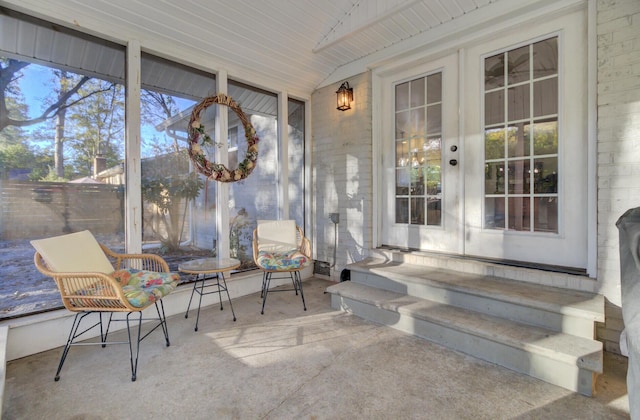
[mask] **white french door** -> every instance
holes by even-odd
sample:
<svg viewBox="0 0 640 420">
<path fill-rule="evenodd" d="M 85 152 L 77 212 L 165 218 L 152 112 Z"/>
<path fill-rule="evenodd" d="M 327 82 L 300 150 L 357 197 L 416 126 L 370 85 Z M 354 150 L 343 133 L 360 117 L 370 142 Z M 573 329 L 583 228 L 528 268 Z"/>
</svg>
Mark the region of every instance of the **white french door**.
<svg viewBox="0 0 640 420">
<path fill-rule="evenodd" d="M 577 268 L 587 267 L 587 212 L 586 53 L 583 32 L 586 24 L 583 12 L 576 12 L 569 16 L 545 21 L 530 27 L 522 27 L 506 35 L 467 49 L 465 79 L 467 95 L 464 106 L 465 120 L 465 204 L 465 254 Z"/>
<path fill-rule="evenodd" d="M 443 252 L 458 253 L 462 252 L 460 235 L 461 231 L 460 182 L 458 118 L 458 73 L 457 56 L 454 54 L 408 70 L 394 73 L 384 78 L 383 87 L 383 113 L 392 117 L 383 119 L 382 128 L 384 135 L 382 160 L 384 171 L 382 238 L 384 244 L 406 248 L 425 249 Z"/>
<path fill-rule="evenodd" d="M 395 71 L 388 70 L 381 78 L 381 139 L 383 171 L 382 176 L 380 244 L 505 260 L 579 268 L 587 267 L 587 110 L 586 44 L 584 37 L 586 18 L 584 11 L 576 11 L 567 15 L 519 27 L 473 45 L 466 45 L 455 54 Z M 433 91 L 438 87 L 434 80 L 441 80 L 440 98 Z"/>
</svg>

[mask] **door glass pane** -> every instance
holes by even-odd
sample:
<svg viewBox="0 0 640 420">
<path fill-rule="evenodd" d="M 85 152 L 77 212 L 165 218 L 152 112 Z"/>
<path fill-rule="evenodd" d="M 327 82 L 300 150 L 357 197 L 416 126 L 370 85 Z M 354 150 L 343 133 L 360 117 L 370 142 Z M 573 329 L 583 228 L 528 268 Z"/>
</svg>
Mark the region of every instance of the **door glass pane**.
<svg viewBox="0 0 640 420">
<path fill-rule="evenodd" d="M 433 105 L 427 107 L 427 134 L 431 135 L 432 134 L 436 134 L 442 131 L 441 123 L 442 125 L 442 119 L 441 104 L 437 104 Z"/>
<path fill-rule="evenodd" d="M 411 127 L 410 122 L 410 111 L 405 111 L 401 112 L 397 112 L 395 120 L 396 134 L 396 139 L 406 138 L 410 136 Z"/>
<path fill-rule="evenodd" d="M 411 100 L 410 107 L 417 107 L 421 106 L 425 104 L 425 78 L 421 78 L 415 80 L 411 82 L 410 90 L 411 94 Z"/>
<path fill-rule="evenodd" d="M 431 104 L 442 101 L 442 73 L 438 73 L 427 76 L 427 103 Z"/>
<path fill-rule="evenodd" d="M 505 199 L 500 197 L 487 197 L 485 200 L 485 206 L 484 210 L 485 214 L 485 227 L 488 228 L 503 229 L 505 226 Z"/>
<path fill-rule="evenodd" d="M 442 177 L 441 172 L 442 157 L 441 138 L 429 138 L 427 144 L 426 157 L 427 165 L 425 169 L 426 173 L 427 187 L 427 194 L 432 195 L 437 195 L 441 193 L 441 181 Z"/>
<path fill-rule="evenodd" d="M 534 100 L 534 117 L 537 117 L 557 114 L 558 110 L 558 98 L 557 77 L 553 77 L 545 80 L 538 81 L 533 84 Z"/>
<path fill-rule="evenodd" d="M 504 162 L 499 162 L 495 163 L 487 163 L 485 166 L 485 194 L 503 194 L 505 191 L 505 182 L 506 182 L 504 170 Z"/>
<path fill-rule="evenodd" d="M 396 141 L 396 167 L 404 167 L 408 165 L 410 161 L 409 158 L 409 142 L 406 140 Z"/>
<path fill-rule="evenodd" d="M 505 78 L 504 54 L 499 54 L 485 59 L 485 90 L 488 91 L 505 85 L 504 77 Z"/>
<path fill-rule="evenodd" d="M 558 201 L 557 197 L 542 197 L 535 199 L 535 208 L 534 230 L 537 232 L 552 232 L 554 233 L 558 231 Z"/>
<path fill-rule="evenodd" d="M 549 120 L 545 120 L 535 121 L 533 126 L 534 128 L 534 154 L 537 155 L 558 154 L 558 124 L 556 119 L 551 119 Z"/>
<path fill-rule="evenodd" d="M 558 71 L 558 48 L 557 39 L 556 37 L 538 42 L 533 44 L 533 55 L 535 58 L 533 64 L 533 77 L 537 79 L 540 78 L 552 75 L 557 75 Z"/>
<path fill-rule="evenodd" d="M 490 160 L 502 158 L 504 157 L 505 138 L 505 131 L 503 127 L 499 127 L 501 128 L 487 129 L 485 131 L 485 159 Z"/>
<path fill-rule="evenodd" d="M 424 204 L 425 202 L 424 198 L 420 197 L 411 197 L 411 224 L 421 225 L 425 224 L 424 216 L 425 212 Z"/>
<path fill-rule="evenodd" d="M 395 98 L 395 107 L 397 111 L 404 110 L 409 107 L 409 82 L 397 85 L 395 91 L 396 91 Z"/>
<path fill-rule="evenodd" d="M 529 52 L 529 46 L 525 46 L 508 52 L 507 51 L 508 67 L 507 71 L 508 75 L 508 82 L 510 85 L 529 80 L 530 67 Z"/>
<path fill-rule="evenodd" d="M 549 158 L 534 159 L 534 171 L 535 193 L 548 194 L 556 194 L 558 191 L 558 178 L 557 157 L 551 157 Z"/>
<path fill-rule="evenodd" d="M 436 225 L 434 226 L 440 225 L 441 215 L 441 198 L 427 198 L 427 225 Z"/>
<path fill-rule="evenodd" d="M 530 159 L 521 159 L 519 160 L 515 160 L 509 161 L 508 171 L 509 175 L 509 191 L 508 189 L 509 194 L 528 194 L 530 187 Z"/>
<path fill-rule="evenodd" d="M 411 122 L 409 134 L 410 137 L 419 136 L 424 134 L 425 130 L 425 107 L 420 107 L 422 108 L 411 110 L 410 113 L 410 118 Z"/>
<path fill-rule="evenodd" d="M 425 191 L 424 190 L 425 184 L 424 173 L 422 167 L 415 167 L 411 168 L 411 195 L 414 196 L 420 195 L 424 195 Z"/>
<path fill-rule="evenodd" d="M 409 198 L 396 198 L 396 223 L 403 224 L 408 224 L 409 220 Z"/>
<path fill-rule="evenodd" d="M 396 105 L 404 101 L 404 94 L 410 94 L 412 109 L 405 111 L 397 109 L 395 121 L 396 145 L 395 149 L 396 179 L 395 191 L 396 197 L 396 222 L 424 225 L 441 225 L 441 191 L 442 179 L 441 168 L 442 154 L 441 150 L 442 110 L 441 102 L 442 94 L 442 73 L 437 73 L 396 86 Z M 427 211 L 427 220 L 424 219 Z"/>
<path fill-rule="evenodd" d="M 409 195 L 410 177 L 410 166 L 405 168 L 401 168 L 396 170 L 396 195 Z"/>
<path fill-rule="evenodd" d="M 508 157 L 521 157 L 530 155 L 530 125 L 527 123 L 513 123 L 515 124 L 510 124 L 507 130 L 508 136 Z"/>
<path fill-rule="evenodd" d="M 530 114 L 530 104 L 529 100 L 530 96 L 529 92 L 530 86 L 528 85 L 522 85 L 508 89 L 508 121 L 515 121 L 529 118 Z"/>
<path fill-rule="evenodd" d="M 509 199 L 509 229 L 519 231 L 530 231 L 530 197 L 513 197 Z"/>
<path fill-rule="evenodd" d="M 491 125 L 500 123 L 504 122 L 505 117 L 504 112 L 504 90 L 496 91 L 485 94 L 485 125 Z"/>
<path fill-rule="evenodd" d="M 485 76 L 484 104 L 485 108 L 484 149 L 485 155 L 485 228 L 509 229 L 525 232 L 540 231 L 557 232 L 557 223 L 545 223 L 545 228 L 532 226 L 531 220 L 537 220 L 536 208 L 543 208 L 536 202 L 543 198 L 552 203 L 558 203 L 558 129 L 557 120 L 558 104 L 557 39 L 553 38 L 489 57 L 484 60 Z M 506 83 L 501 85 L 499 74 L 505 54 L 507 58 Z M 546 221 L 552 216 L 557 220 L 557 205 L 544 207 Z M 505 112 L 509 119 L 504 121 Z M 507 102 L 502 101 L 507 94 Z M 505 133 L 506 137 L 506 157 L 505 152 Z M 507 168 L 507 177 L 503 176 Z M 533 113 L 530 108 L 533 102 Z"/>
</svg>

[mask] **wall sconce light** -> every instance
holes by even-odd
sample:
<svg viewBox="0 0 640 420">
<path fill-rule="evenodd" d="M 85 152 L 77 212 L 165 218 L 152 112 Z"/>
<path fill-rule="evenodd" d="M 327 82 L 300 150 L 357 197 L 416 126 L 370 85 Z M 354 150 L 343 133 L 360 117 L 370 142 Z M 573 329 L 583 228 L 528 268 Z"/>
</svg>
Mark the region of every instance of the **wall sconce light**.
<svg viewBox="0 0 640 420">
<path fill-rule="evenodd" d="M 344 82 L 336 92 L 337 96 L 337 110 L 345 111 L 351 108 L 350 104 L 353 100 L 353 89 L 351 89 L 348 82 Z"/>
</svg>

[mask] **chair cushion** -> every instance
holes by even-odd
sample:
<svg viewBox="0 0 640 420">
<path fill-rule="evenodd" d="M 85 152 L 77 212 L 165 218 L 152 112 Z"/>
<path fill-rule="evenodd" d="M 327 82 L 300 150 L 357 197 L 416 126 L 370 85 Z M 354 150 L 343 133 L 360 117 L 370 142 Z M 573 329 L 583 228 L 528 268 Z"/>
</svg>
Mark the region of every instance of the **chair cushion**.
<svg viewBox="0 0 640 420">
<path fill-rule="evenodd" d="M 124 269 L 115 271 L 112 275 L 122 285 L 125 296 L 131 305 L 140 308 L 144 307 L 159 300 L 171 292 L 176 288 L 180 278 L 179 273 L 157 272 L 133 269 Z"/>
<path fill-rule="evenodd" d="M 282 253 L 264 251 L 260 250 L 257 259 L 257 264 L 264 269 L 268 270 L 289 271 L 293 271 L 301 269 L 305 267 L 310 263 L 310 259 L 308 257 L 296 250 Z"/>
<path fill-rule="evenodd" d="M 257 220 L 257 227 L 258 250 L 273 253 L 288 253 L 298 249 L 297 238 L 297 233 L 295 220 Z"/>
<path fill-rule="evenodd" d="M 114 268 L 95 238 L 88 230 L 54 237 L 31 241 L 32 246 L 41 254 L 48 267 L 53 271 L 60 272 L 97 272 L 107 274 L 112 273 Z"/>
</svg>

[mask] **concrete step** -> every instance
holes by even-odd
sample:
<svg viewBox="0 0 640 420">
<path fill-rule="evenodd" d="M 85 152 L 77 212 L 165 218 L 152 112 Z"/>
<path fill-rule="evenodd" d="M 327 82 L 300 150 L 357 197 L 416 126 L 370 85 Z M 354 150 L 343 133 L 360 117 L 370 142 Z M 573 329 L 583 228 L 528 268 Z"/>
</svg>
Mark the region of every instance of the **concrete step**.
<svg viewBox="0 0 640 420">
<path fill-rule="evenodd" d="M 347 267 L 351 272 L 351 281 L 385 290 L 471 310 L 484 314 L 504 318 L 554 331 L 590 339 L 594 339 L 596 322 L 604 322 L 604 296 L 595 293 L 532 283 L 473 272 L 463 272 L 443 268 L 376 258 L 370 258 L 351 264 Z"/>
<path fill-rule="evenodd" d="M 332 307 L 353 313 L 357 316 L 410 333 L 453 349 L 505 367 L 585 395 L 592 395 L 596 374 L 602 372 L 602 344 L 597 341 L 523 323 L 484 313 L 410 295 L 403 292 L 391 291 L 351 281 L 332 285 L 326 291 L 331 294 Z"/>
</svg>

